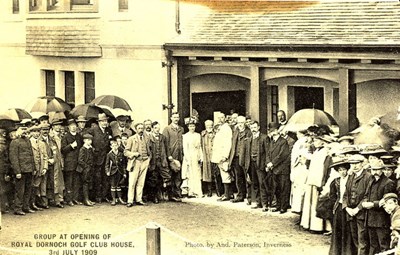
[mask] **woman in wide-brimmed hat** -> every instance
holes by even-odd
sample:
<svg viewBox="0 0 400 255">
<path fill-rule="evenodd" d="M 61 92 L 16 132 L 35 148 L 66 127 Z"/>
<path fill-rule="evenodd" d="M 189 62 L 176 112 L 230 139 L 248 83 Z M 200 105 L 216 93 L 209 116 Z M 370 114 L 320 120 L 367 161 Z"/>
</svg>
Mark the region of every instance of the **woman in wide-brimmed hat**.
<svg viewBox="0 0 400 255">
<path fill-rule="evenodd" d="M 342 207 L 343 197 L 348 177 L 348 171 L 350 167 L 350 163 L 345 159 L 341 159 L 338 161 L 333 163 L 330 167 L 335 169 L 339 173 L 340 177 L 336 178 L 330 185 L 330 193 L 329 197 L 333 204 L 334 202 L 333 211 L 332 233 L 331 240 L 331 244 L 329 254 L 332 255 L 351 254 L 351 241 L 350 230 L 348 224 L 346 220 L 346 212 Z"/>
<path fill-rule="evenodd" d="M 185 123 L 188 127 L 189 131 L 183 135 L 183 153 L 184 155 L 182 165 L 182 178 L 183 182 L 181 187 L 183 195 L 187 192 L 188 198 L 195 197 L 202 197 L 203 195 L 202 191 L 201 174 L 202 151 L 201 146 L 201 137 L 199 133 L 195 132 L 196 124 L 198 123 L 197 118 L 190 117 L 185 119 Z"/>
</svg>

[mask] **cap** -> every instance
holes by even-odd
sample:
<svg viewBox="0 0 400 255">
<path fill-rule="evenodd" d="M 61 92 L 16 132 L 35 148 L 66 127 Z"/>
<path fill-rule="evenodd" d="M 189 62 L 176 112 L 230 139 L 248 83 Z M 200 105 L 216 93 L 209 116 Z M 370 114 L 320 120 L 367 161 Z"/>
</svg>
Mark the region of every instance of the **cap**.
<svg viewBox="0 0 400 255">
<path fill-rule="evenodd" d="M 121 139 L 121 136 L 119 135 L 115 135 L 117 136 L 113 136 L 110 140 L 110 142 L 113 141 L 117 141 L 117 139 Z"/>
<path fill-rule="evenodd" d="M 87 122 L 87 121 L 84 116 L 81 115 L 77 117 L 79 118 L 76 119 L 77 124 L 79 122 Z"/>
<path fill-rule="evenodd" d="M 74 120 L 76 119 L 69 119 L 67 122 L 68 125 L 75 124 L 76 126 L 77 122 Z"/>
<path fill-rule="evenodd" d="M 122 121 L 126 121 L 128 118 L 128 116 L 124 115 L 120 115 L 116 116 L 116 119 Z"/>
<path fill-rule="evenodd" d="M 43 121 L 44 120 L 49 120 L 49 116 L 46 114 L 43 115 L 39 117 L 39 122 Z"/>
<path fill-rule="evenodd" d="M 384 198 L 382 198 L 384 202 L 385 202 L 390 199 L 396 199 L 397 201 L 398 197 L 397 194 L 393 193 L 387 193 L 382 197 Z"/>
<path fill-rule="evenodd" d="M 16 127 L 27 127 L 29 126 L 31 122 L 30 119 L 23 119 L 18 123 L 16 123 Z"/>
<path fill-rule="evenodd" d="M 63 124 L 63 120 L 56 118 L 52 120 L 51 125 L 62 125 Z"/>
<path fill-rule="evenodd" d="M 279 129 L 280 126 L 279 123 L 275 122 L 270 122 L 268 125 L 268 130 L 271 131 Z"/>
<path fill-rule="evenodd" d="M 41 128 L 40 125 L 34 125 L 30 127 L 29 130 L 31 132 L 36 131 L 40 131 Z"/>
<path fill-rule="evenodd" d="M 105 113 L 99 113 L 98 116 L 98 121 L 101 121 L 108 120 L 108 118 Z"/>
<path fill-rule="evenodd" d="M 92 140 L 93 138 L 94 137 L 90 134 L 87 133 L 83 135 L 83 139 L 88 139 Z"/>
<path fill-rule="evenodd" d="M 351 155 L 348 160 L 348 161 L 350 164 L 354 164 L 359 163 L 364 161 L 365 159 L 362 155 L 358 154 L 353 154 L 355 155 Z"/>
</svg>

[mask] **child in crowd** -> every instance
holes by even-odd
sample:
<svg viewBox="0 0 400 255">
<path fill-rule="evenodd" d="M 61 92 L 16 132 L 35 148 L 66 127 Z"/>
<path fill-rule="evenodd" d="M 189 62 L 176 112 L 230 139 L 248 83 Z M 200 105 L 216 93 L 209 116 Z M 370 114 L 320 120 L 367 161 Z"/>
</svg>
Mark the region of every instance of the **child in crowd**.
<svg viewBox="0 0 400 255">
<path fill-rule="evenodd" d="M 120 182 L 122 178 L 126 176 L 124 164 L 124 157 L 123 153 L 119 149 L 119 145 L 116 136 L 110 141 L 111 145 L 111 151 L 107 154 L 105 167 L 106 175 L 110 177 L 111 189 L 111 193 L 112 199 L 111 206 L 115 206 L 117 202 L 116 194 L 118 197 L 118 202 L 124 205 L 127 203 L 122 199 L 122 191 L 120 186 Z"/>
</svg>

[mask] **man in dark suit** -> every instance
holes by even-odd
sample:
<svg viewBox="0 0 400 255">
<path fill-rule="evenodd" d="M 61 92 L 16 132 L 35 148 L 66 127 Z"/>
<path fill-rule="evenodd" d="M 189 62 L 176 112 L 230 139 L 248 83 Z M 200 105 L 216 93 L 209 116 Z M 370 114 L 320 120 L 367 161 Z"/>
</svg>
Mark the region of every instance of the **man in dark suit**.
<svg viewBox="0 0 400 255">
<path fill-rule="evenodd" d="M 165 127 L 162 134 L 166 138 L 167 150 L 167 156 L 169 161 L 177 160 L 182 164 L 183 156 L 183 134 L 184 130 L 183 127 L 179 126 L 179 119 L 180 117 L 178 112 L 171 113 L 171 124 Z M 180 187 L 182 183 L 181 170 L 176 172 L 171 170 L 170 172 L 172 185 L 171 187 L 173 195 L 169 200 L 176 201 L 180 201 L 181 191 Z"/>
<path fill-rule="evenodd" d="M 112 132 L 113 137 L 120 136 L 124 133 L 126 133 L 128 136 L 129 137 L 133 135 L 132 131 L 127 127 L 127 124 L 128 116 L 122 115 L 118 115 L 116 116 L 115 116 L 117 121 L 115 122 L 110 123 L 110 125 Z"/>
<path fill-rule="evenodd" d="M 96 125 L 87 132 L 93 136 L 93 140 L 92 144 L 94 148 L 94 172 L 93 187 L 95 190 L 95 194 L 96 202 L 100 203 L 107 198 L 107 194 L 109 193 L 110 189 L 110 185 L 107 179 L 105 171 L 105 166 L 106 156 L 110 149 L 110 140 L 112 137 L 112 132 L 108 125 L 108 118 L 105 113 L 98 114 L 98 126 Z"/>
<path fill-rule="evenodd" d="M 349 162 L 352 166 L 353 175 L 350 175 L 346 185 L 346 189 L 344 193 L 342 207 L 347 213 L 346 217 L 350 227 L 350 231 L 352 242 L 352 247 L 356 250 L 355 252 L 359 255 L 363 255 L 368 254 L 368 241 L 366 237 L 365 216 L 365 211 L 362 205 L 363 200 L 366 194 L 367 188 L 371 178 L 371 174 L 364 167 L 364 162 L 365 158 L 361 154 L 356 154 L 349 157 Z"/>
<path fill-rule="evenodd" d="M 76 170 L 78 163 L 79 151 L 83 144 L 83 139 L 81 135 L 77 131 L 77 123 L 73 118 L 68 121 L 68 132 L 63 137 L 61 141 L 61 152 L 64 157 L 64 168 L 63 175 L 64 173 L 65 193 L 65 202 L 69 205 L 73 207 L 74 203 L 79 204 L 81 203 L 77 201 L 73 201 L 73 193 L 79 192 L 79 187 L 75 183 L 77 179 L 75 175 L 77 174 Z"/>
<path fill-rule="evenodd" d="M 160 125 L 157 121 L 153 122 L 151 127 L 152 131 L 149 136 L 150 142 L 151 153 L 152 155 L 148 172 L 148 179 L 146 184 L 148 188 L 150 197 L 154 203 L 159 203 L 159 197 L 161 193 L 162 187 L 168 194 L 168 199 L 175 199 L 171 193 L 171 176 L 169 171 L 167 155 L 167 148 L 166 139 L 160 132 Z"/>
<path fill-rule="evenodd" d="M 389 216 L 380 205 L 379 202 L 387 193 L 394 193 L 396 189 L 395 187 L 395 183 L 383 174 L 384 165 L 382 160 L 370 162 L 371 173 L 372 177 L 368 184 L 366 193 L 361 206 L 366 210 L 366 224 L 370 247 L 369 248 L 369 254 L 375 254 L 386 251 L 390 248 L 390 218 Z"/>
<path fill-rule="evenodd" d="M 271 138 L 267 151 L 266 158 L 266 171 L 272 171 L 274 178 L 276 188 L 275 192 L 272 193 L 276 195 L 277 207 L 274 212 L 286 213 L 289 207 L 290 189 L 291 182 L 290 181 L 290 161 L 287 159 L 290 158 L 290 152 L 289 147 L 287 141 L 278 133 L 279 123 L 273 122 L 268 125 L 269 134 Z"/>
<path fill-rule="evenodd" d="M 27 126 L 19 126 L 17 132 L 18 138 L 12 141 L 10 145 L 10 152 L 9 156 L 12 168 L 16 178 L 15 183 L 15 187 L 16 191 L 15 196 L 15 200 L 14 213 L 17 215 L 25 215 L 25 213 L 32 213 L 35 211 L 31 209 L 29 204 L 31 195 L 32 181 L 32 174 L 35 167 L 34 157 L 31 144 L 27 134 Z"/>
<path fill-rule="evenodd" d="M 266 173 L 265 169 L 266 159 L 266 152 L 269 145 L 269 140 L 267 135 L 260 133 L 260 127 L 258 121 L 252 121 L 249 126 L 252 133 L 252 138 L 247 140 L 246 149 L 246 158 L 245 167 L 247 175 L 247 191 L 249 199 L 253 202 L 257 202 L 255 206 L 251 207 L 252 209 L 261 208 L 267 208 L 267 200 Z M 254 191 L 254 199 L 253 196 L 252 191 Z"/>
<path fill-rule="evenodd" d="M 240 115 L 237 119 L 237 126 L 234 130 L 232 138 L 232 145 L 229 157 L 229 166 L 233 168 L 235 173 L 236 179 L 236 185 L 238 192 L 236 198 L 230 201 L 234 203 L 239 202 L 243 202 L 246 195 L 246 173 L 245 168 L 246 148 L 246 144 L 247 140 L 251 139 L 252 134 L 250 130 L 245 126 L 246 118 Z M 249 199 L 248 204 L 251 204 L 251 201 Z"/>
</svg>

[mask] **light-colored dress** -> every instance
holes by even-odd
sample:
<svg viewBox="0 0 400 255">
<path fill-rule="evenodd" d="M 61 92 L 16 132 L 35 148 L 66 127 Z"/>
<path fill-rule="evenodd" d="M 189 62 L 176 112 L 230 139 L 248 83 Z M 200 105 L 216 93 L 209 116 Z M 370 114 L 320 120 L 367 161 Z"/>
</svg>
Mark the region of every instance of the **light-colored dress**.
<svg viewBox="0 0 400 255">
<path fill-rule="evenodd" d="M 312 154 L 309 168 L 309 172 L 306 184 L 307 184 L 305 193 L 304 198 L 303 211 L 300 224 L 303 228 L 308 229 L 314 231 L 319 231 L 330 230 L 330 226 L 328 222 L 324 222 L 324 220 L 316 216 L 316 211 L 318 199 L 320 193 L 317 189 L 322 188 L 323 184 L 324 174 L 327 174 L 326 168 L 330 165 L 331 159 L 328 153 L 328 148 L 323 148 L 316 151 Z"/>
<path fill-rule="evenodd" d="M 202 186 L 201 167 L 200 163 L 203 158 L 201 144 L 201 139 L 200 134 L 195 132 L 193 133 L 189 132 L 183 135 L 183 151 L 184 155 L 182 165 L 182 178 L 183 182 L 181 187 L 184 195 L 186 189 L 188 195 L 193 195 L 198 197 L 202 197 Z"/>
<path fill-rule="evenodd" d="M 306 188 L 306 182 L 308 174 L 308 169 L 306 163 L 306 158 L 310 157 L 308 150 L 307 144 L 307 138 L 303 137 L 296 141 L 293 147 L 291 157 L 291 166 L 290 179 L 292 183 L 292 189 L 291 211 L 299 213 L 302 211 L 303 201 Z"/>
</svg>

